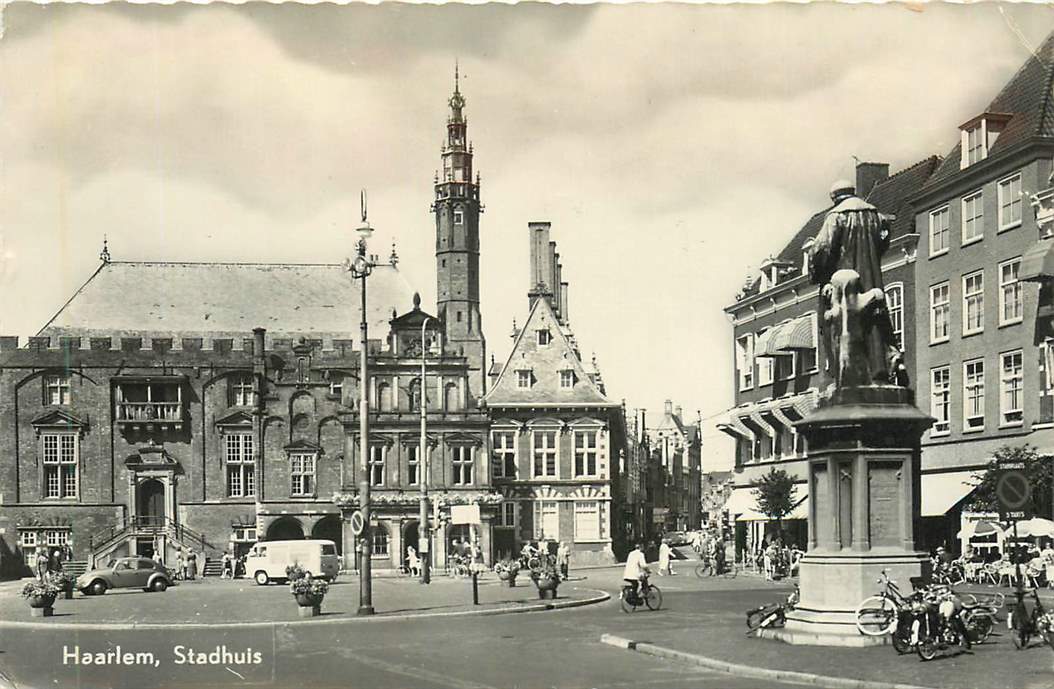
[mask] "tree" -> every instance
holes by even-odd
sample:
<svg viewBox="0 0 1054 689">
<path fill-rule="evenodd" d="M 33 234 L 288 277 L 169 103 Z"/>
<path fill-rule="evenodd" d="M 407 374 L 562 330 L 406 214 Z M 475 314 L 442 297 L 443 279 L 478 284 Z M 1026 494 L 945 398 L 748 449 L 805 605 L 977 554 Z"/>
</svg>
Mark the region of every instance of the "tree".
<svg viewBox="0 0 1054 689">
<path fill-rule="evenodd" d="M 1035 447 L 1026 444 L 1018 447 L 1004 446 L 996 450 L 986 469 L 973 475 L 971 484 L 975 486 L 967 504 L 969 510 L 977 512 L 999 512 L 999 504 L 995 491 L 998 474 L 997 466 L 1000 460 L 1020 461 L 1025 464 L 1025 472 L 1031 485 L 1033 506 L 1037 514 L 1049 516 L 1051 511 L 1052 471 L 1053 457 L 1040 455 Z"/>
<path fill-rule="evenodd" d="M 795 507 L 797 487 L 792 477 L 785 471 L 774 467 L 760 478 L 752 492 L 761 513 L 776 521 L 778 531 L 781 537 L 783 532 L 782 519 Z"/>
</svg>

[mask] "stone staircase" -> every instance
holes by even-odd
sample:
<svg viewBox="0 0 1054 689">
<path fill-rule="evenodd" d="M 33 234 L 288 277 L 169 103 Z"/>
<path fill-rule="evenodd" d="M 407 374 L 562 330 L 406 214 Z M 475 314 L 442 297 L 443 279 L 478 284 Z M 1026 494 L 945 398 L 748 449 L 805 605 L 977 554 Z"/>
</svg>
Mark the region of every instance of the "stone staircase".
<svg viewBox="0 0 1054 689">
<path fill-rule="evenodd" d="M 84 560 L 71 560 L 63 563 L 63 571 L 68 574 L 75 577 L 79 576 L 87 571 L 88 567 L 88 561 Z"/>
<path fill-rule="evenodd" d="M 115 525 L 90 537 L 89 542 L 93 559 L 97 562 L 102 561 L 113 552 L 136 538 L 143 537 L 155 538 L 160 535 L 167 536 L 170 546 L 189 548 L 200 553 L 211 553 L 215 555 L 221 553 L 220 549 L 207 541 L 203 535 L 165 517 L 132 517 L 131 519 Z"/>
<path fill-rule="evenodd" d="M 205 563 L 202 572 L 202 576 L 209 577 L 213 576 L 218 577 L 222 574 L 222 560 L 219 558 L 208 558 Z"/>
</svg>

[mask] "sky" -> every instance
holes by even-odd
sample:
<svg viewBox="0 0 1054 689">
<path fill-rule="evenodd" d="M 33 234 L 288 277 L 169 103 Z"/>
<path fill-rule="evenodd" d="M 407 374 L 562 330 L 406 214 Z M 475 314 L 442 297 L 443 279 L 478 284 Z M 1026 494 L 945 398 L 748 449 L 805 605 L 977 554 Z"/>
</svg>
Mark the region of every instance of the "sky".
<svg viewBox="0 0 1054 689">
<path fill-rule="evenodd" d="M 892 172 L 955 146 L 959 124 L 980 112 L 1054 26 L 1054 8 L 1034 5 L 748 6 L 623 5 L 563 6 L 37 5 L 13 4 L 3 8 L 0 77 L 0 333 L 33 335 L 95 270 L 105 234 L 114 260 L 339 262 L 352 251 L 361 188 L 368 189 L 373 251 L 386 256 L 395 241 L 403 272 L 429 306 L 435 303 L 434 221 L 429 209 L 457 60 L 477 169 L 482 174 L 481 307 L 488 348 L 501 362 L 510 349 L 513 318 L 522 323 L 528 309 L 528 221 L 549 220 L 570 287 L 569 321 L 587 360 L 595 353 L 610 396 L 657 418 L 666 398 L 704 420 L 704 469 L 730 467 L 732 446 L 713 426 L 732 403 L 732 326 L 723 311 L 748 276 L 825 203 L 831 181 L 853 176 L 854 158 L 891 163 Z"/>
</svg>

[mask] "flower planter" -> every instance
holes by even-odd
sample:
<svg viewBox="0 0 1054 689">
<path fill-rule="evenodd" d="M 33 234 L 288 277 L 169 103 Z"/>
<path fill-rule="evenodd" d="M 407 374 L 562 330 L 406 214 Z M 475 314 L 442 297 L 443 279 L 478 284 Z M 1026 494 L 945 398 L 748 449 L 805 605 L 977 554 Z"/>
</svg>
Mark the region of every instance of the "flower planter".
<svg viewBox="0 0 1054 689">
<path fill-rule="evenodd" d="M 301 607 L 319 607 L 323 600 L 323 596 L 309 593 L 298 593 L 294 595 L 298 605 Z"/>
<path fill-rule="evenodd" d="M 539 598 L 543 600 L 551 600 L 556 598 L 556 594 L 559 583 L 559 580 L 554 578 L 538 578 L 534 580 L 539 592 Z"/>
<path fill-rule="evenodd" d="M 50 594 L 46 595 L 32 596 L 26 599 L 31 609 L 31 617 L 45 617 L 53 615 L 53 604 L 58 594 Z"/>
</svg>

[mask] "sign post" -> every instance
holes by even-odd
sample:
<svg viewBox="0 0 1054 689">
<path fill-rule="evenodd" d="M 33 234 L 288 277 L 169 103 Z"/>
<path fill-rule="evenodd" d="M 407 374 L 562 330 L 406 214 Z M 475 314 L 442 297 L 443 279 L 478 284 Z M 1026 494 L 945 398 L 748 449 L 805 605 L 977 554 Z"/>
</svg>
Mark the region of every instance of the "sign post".
<svg viewBox="0 0 1054 689">
<path fill-rule="evenodd" d="M 1025 624 L 1023 616 L 1025 612 L 1023 580 L 1020 567 L 1020 558 L 1017 551 L 1018 531 L 1017 526 L 1018 520 L 1030 518 L 1031 509 L 1031 486 L 1027 476 L 1025 462 L 1018 460 L 1006 460 L 997 463 L 996 495 L 1001 517 L 1012 522 L 1013 526 L 1014 549 L 1013 556 L 1015 568 L 1015 594 L 1017 601 L 1014 609 L 1008 619 L 1008 626 L 1013 627 L 1014 623 Z"/>
<path fill-rule="evenodd" d="M 479 605 L 477 560 L 478 554 L 478 526 L 481 522 L 480 509 L 478 504 L 471 505 L 451 505 L 451 524 L 469 524 L 471 532 L 471 554 L 470 571 L 472 583 L 473 599 L 473 605 Z"/>
</svg>

